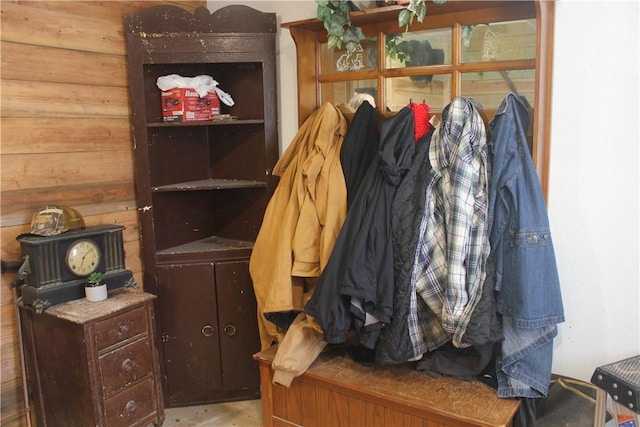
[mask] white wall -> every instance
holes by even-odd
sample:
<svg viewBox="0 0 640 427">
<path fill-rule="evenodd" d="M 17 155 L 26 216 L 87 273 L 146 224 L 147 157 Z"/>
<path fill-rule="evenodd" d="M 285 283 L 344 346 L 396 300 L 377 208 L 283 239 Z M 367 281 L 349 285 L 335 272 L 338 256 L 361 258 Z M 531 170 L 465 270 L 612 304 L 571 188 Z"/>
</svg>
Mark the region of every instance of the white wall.
<svg viewBox="0 0 640 427">
<path fill-rule="evenodd" d="M 559 0 L 556 6 L 552 125 L 550 168 L 549 211 L 561 281 L 567 321 L 561 325 L 554 352 L 554 372 L 588 380 L 596 366 L 640 354 L 639 227 L 639 94 L 639 6 L 637 1 L 593 1 Z"/>
<path fill-rule="evenodd" d="M 597 366 L 631 356 L 640 354 L 640 240 L 639 121 L 639 9 L 637 0 L 590 1 L 580 0 L 557 0 L 556 7 L 549 212 L 562 288 L 567 321 L 561 325 L 555 344 L 553 372 L 588 381 Z M 287 30 L 278 28 L 278 92 L 281 150 L 289 144 L 297 130 L 295 47 Z M 249 1 L 242 3 L 257 9 L 278 14 L 278 24 L 315 17 L 316 5 L 314 0 Z M 209 9 L 214 10 L 234 2 L 208 0 Z"/>
</svg>

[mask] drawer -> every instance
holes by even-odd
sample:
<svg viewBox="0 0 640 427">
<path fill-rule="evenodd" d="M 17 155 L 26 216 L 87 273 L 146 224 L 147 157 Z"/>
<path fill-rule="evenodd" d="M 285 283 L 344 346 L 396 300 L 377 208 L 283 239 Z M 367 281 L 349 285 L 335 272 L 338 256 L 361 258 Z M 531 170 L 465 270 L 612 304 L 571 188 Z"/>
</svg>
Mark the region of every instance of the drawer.
<svg viewBox="0 0 640 427">
<path fill-rule="evenodd" d="M 134 425 L 157 411 L 156 403 L 157 399 L 154 393 L 154 380 L 150 378 L 137 384 L 110 398 L 105 401 L 105 411 L 107 426 L 112 427 L 125 427 Z"/>
<path fill-rule="evenodd" d="M 145 307 L 142 306 L 135 309 L 112 317 L 96 323 L 95 330 L 95 340 L 98 351 L 139 334 L 143 333 L 147 331 L 147 317 Z"/>
<path fill-rule="evenodd" d="M 123 389 L 132 383 L 139 380 L 149 374 L 152 370 L 152 357 L 149 339 L 145 338 L 134 342 L 101 356 L 99 360 L 100 374 L 102 380 L 103 390 L 103 395 L 107 397 Z"/>
</svg>

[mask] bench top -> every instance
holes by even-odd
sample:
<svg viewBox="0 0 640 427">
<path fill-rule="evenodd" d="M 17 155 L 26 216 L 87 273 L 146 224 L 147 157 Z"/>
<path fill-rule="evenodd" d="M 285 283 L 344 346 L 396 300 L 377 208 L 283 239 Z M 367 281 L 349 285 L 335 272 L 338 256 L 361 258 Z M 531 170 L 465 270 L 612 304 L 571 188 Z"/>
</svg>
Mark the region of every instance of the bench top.
<svg viewBox="0 0 640 427">
<path fill-rule="evenodd" d="M 498 399 L 496 390 L 479 381 L 467 381 L 450 377 L 433 378 L 421 371 L 411 368 L 408 364 L 395 366 L 376 367 L 371 364 L 358 363 L 339 349 L 322 353 L 303 375 L 305 381 L 312 381 L 359 398 L 385 405 L 391 404 L 408 409 L 415 413 L 429 412 L 472 425 L 487 426 L 509 426 L 519 407 L 519 401 L 515 399 Z M 278 346 L 273 346 L 254 355 L 254 359 L 263 364 L 271 365 Z"/>
</svg>

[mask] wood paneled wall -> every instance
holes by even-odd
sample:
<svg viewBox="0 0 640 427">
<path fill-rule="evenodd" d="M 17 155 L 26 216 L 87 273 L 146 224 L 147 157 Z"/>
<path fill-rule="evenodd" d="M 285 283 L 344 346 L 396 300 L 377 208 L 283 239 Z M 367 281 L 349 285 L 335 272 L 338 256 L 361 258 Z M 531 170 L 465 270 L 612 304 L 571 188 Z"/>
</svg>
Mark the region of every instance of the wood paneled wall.
<svg viewBox="0 0 640 427">
<path fill-rule="evenodd" d="M 82 214 L 87 225 L 111 223 L 125 225 L 126 263 L 141 287 L 142 270 L 133 177 L 133 156 L 130 137 L 129 98 L 124 30 L 124 15 L 160 4 L 173 4 L 191 11 L 197 7 L 206 5 L 206 1 L 21 1 L 1 0 L 0 5 L 1 14 L 0 69 L 1 98 L 0 127 L 0 220 L 1 260 L 20 261 L 20 248 L 14 237 L 29 230 L 32 213 L 40 206 L 53 203 L 64 204 L 75 208 Z M 20 363 L 12 282 L 16 280 L 16 273 L 2 274 L 0 294 L 0 378 L 1 426 L 26 426 L 23 406 Z"/>
</svg>

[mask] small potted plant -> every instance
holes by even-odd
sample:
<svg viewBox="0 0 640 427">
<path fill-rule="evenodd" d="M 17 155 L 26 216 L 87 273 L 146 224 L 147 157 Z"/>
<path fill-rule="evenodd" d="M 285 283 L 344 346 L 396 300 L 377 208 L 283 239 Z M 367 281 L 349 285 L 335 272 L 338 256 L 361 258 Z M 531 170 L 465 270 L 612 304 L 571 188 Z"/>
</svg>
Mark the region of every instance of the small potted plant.
<svg viewBox="0 0 640 427">
<path fill-rule="evenodd" d="M 102 281 L 103 277 L 103 273 L 99 272 L 94 272 L 89 275 L 87 282 L 85 286 L 85 294 L 87 300 L 93 302 L 102 301 L 107 298 L 107 285 Z"/>
</svg>

